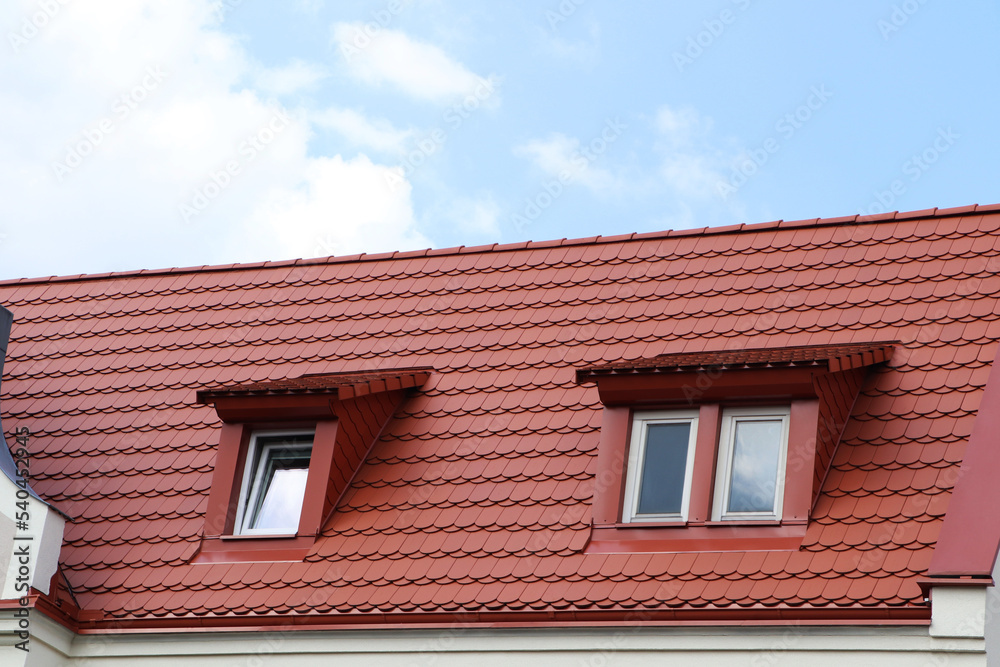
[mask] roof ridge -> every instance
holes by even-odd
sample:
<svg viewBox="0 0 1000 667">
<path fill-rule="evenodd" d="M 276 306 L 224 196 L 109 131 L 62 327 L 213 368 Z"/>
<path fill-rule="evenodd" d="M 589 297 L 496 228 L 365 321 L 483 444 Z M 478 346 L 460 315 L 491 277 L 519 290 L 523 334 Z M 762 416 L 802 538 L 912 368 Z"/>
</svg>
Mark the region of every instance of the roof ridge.
<svg viewBox="0 0 1000 667">
<path fill-rule="evenodd" d="M 514 242 L 506 244 L 496 243 L 470 247 L 462 246 L 445 248 L 387 252 L 371 254 L 363 253 L 351 255 L 248 263 L 235 263 L 154 269 L 145 269 L 89 274 L 81 274 L 0 280 L 0 286 L 88 281 L 118 278 L 190 274 L 322 265 L 468 254 L 626 242 L 630 241 L 691 236 L 713 236 L 732 233 L 752 232 L 770 229 L 782 229 L 877 223 L 898 220 L 928 219 L 970 215 L 1000 211 L 999 204 L 973 205 L 943 209 L 933 208 L 904 212 L 896 211 L 872 215 L 859 215 L 786 221 L 782 219 L 776 221 L 687 229 L 586 237 L 571 239 Z"/>
</svg>

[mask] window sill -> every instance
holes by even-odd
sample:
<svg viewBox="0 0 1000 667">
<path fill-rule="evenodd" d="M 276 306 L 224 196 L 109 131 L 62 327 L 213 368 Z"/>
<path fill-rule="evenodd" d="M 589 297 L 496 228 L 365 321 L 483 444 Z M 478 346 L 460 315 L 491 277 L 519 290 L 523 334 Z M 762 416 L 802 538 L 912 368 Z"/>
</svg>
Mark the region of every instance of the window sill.
<svg viewBox="0 0 1000 667">
<path fill-rule="evenodd" d="M 722 521 L 695 523 L 623 523 L 596 525 L 592 528 L 591 538 L 585 550 L 589 553 L 687 552 L 697 551 L 797 550 L 806 535 L 807 521 L 790 521 L 782 522 L 766 521 L 744 522 Z"/>
<path fill-rule="evenodd" d="M 645 521 L 623 522 L 599 526 L 599 528 L 633 529 L 650 528 L 688 529 L 701 526 L 716 527 L 769 526 L 788 526 L 805 524 L 805 521 L 756 520 L 735 520 L 672 522 Z"/>
<path fill-rule="evenodd" d="M 315 542 L 315 536 L 283 535 L 226 535 L 217 537 L 204 537 L 199 553 L 193 558 L 192 563 L 251 562 L 302 561 L 312 548 Z"/>
</svg>

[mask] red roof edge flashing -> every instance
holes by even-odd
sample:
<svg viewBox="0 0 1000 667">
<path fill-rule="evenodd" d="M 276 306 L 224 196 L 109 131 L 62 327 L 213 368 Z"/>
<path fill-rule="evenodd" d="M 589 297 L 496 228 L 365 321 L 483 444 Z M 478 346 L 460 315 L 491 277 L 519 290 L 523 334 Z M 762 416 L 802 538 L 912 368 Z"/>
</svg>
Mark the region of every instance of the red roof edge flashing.
<svg viewBox="0 0 1000 667">
<path fill-rule="evenodd" d="M 992 577 L 972 577 L 968 576 L 960 577 L 941 577 L 930 576 L 918 578 L 916 582 L 920 589 L 925 599 L 929 598 L 931 588 L 939 586 L 969 586 L 974 587 L 993 586 L 995 583 Z"/>
<path fill-rule="evenodd" d="M 998 350 L 981 401 L 966 451 L 928 572 L 928 576 L 951 578 L 966 576 L 986 578 L 991 576 L 1000 548 L 1000 512 L 995 511 L 1000 505 L 1000 486 L 996 479 L 1000 465 L 1000 351 Z"/>
</svg>

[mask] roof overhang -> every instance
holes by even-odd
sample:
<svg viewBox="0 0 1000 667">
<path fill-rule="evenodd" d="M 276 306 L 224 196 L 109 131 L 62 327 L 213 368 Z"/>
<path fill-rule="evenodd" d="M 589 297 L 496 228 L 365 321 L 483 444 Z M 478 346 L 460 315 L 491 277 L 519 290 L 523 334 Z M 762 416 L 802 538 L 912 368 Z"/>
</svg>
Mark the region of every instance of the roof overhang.
<svg viewBox="0 0 1000 667">
<path fill-rule="evenodd" d="M 362 371 L 305 375 L 297 378 L 213 387 L 196 392 L 196 401 L 201 404 L 214 405 L 219 416 L 224 422 L 233 423 L 271 419 L 283 421 L 331 419 L 335 417 L 334 403 L 384 392 L 398 391 L 422 386 L 430 376 L 432 369 L 427 366 L 375 371 Z"/>
<path fill-rule="evenodd" d="M 577 383 L 596 382 L 602 402 L 606 405 L 640 405 L 666 401 L 723 400 L 737 396 L 751 395 L 758 399 L 777 398 L 797 398 L 817 395 L 814 383 L 816 376 L 868 367 L 889 360 L 898 340 L 866 343 L 745 349 L 670 354 L 581 369 L 576 372 Z"/>
</svg>

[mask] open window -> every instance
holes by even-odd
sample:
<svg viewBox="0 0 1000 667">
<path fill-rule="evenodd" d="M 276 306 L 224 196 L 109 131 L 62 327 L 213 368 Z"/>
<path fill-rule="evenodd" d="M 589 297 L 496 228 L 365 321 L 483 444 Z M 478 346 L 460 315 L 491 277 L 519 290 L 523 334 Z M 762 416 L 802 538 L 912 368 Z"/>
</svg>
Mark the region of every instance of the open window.
<svg viewBox="0 0 1000 667">
<path fill-rule="evenodd" d="M 243 477 L 236 523 L 236 534 L 255 535 L 295 534 L 298 529 L 305 494 L 313 443 L 313 431 L 253 433 L 249 445 L 249 452 Z"/>
</svg>

